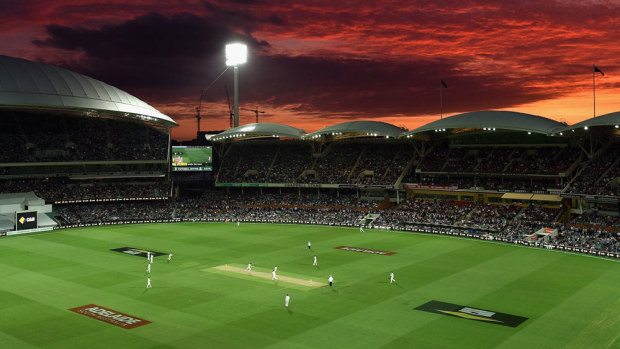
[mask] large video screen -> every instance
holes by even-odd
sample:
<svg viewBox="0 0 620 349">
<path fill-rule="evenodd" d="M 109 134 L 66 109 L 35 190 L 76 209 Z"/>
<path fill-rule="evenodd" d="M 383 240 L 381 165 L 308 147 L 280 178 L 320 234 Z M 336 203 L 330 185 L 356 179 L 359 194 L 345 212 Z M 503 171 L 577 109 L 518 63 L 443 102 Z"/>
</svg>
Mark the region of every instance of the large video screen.
<svg viewBox="0 0 620 349">
<path fill-rule="evenodd" d="M 212 158 L 212 147 L 202 146 L 203 147 L 185 146 L 172 146 L 172 171 L 213 171 Z"/>
</svg>

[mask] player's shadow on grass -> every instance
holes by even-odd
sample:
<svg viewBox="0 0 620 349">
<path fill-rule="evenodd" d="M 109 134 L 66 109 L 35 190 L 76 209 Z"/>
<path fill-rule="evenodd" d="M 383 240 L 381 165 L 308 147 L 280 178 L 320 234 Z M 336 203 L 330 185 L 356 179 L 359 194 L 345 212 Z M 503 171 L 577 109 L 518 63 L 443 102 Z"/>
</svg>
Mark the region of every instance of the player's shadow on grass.
<svg viewBox="0 0 620 349">
<path fill-rule="evenodd" d="M 289 316 L 292 316 L 293 314 L 292 310 L 288 307 L 285 308 L 287 308 L 287 312 Z"/>
</svg>

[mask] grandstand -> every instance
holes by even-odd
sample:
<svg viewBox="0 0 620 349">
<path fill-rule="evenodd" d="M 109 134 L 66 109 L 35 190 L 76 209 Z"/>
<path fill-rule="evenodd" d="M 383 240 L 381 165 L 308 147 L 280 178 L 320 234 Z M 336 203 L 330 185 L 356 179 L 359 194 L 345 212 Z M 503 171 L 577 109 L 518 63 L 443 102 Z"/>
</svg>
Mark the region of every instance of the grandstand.
<svg viewBox="0 0 620 349">
<path fill-rule="evenodd" d="M 505 111 L 479 111 L 451 116 L 408 131 L 386 123 L 374 121 L 354 121 L 333 125 L 311 133 L 286 125 L 261 123 L 243 125 L 206 138 L 214 152 L 214 177 L 185 173 L 170 174 L 170 130 L 176 123 L 147 104 L 125 92 L 97 80 L 50 65 L 3 56 L 0 60 L 0 119 L 5 126 L 0 132 L 5 151 L 0 158 L 0 193 L 31 193 L 56 206 L 53 215 L 61 227 L 118 222 L 188 220 L 241 220 L 356 225 L 366 216 L 374 219 L 365 222 L 376 227 L 430 231 L 457 231 L 469 235 L 488 234 L 509 240 L 519 239 L 543 227 L 559 229 L 556 242 L 569 241 L 582 247 L 588 239 L 574 236 L 601 236 L 601 241 L 587 247 L 616 249 L 620 184 L 618 128 L 620 113 L 611 113 L 570 126 L 544 117 Z M 15 227 L 6 217 L 2 219 L 7 227 Z"/>
<path fill-rule="evenodd" d="M 177 125 L 173 120 L 130 94 L 105 83 L 68 70 L 40 63 L 0 55 L 0 120 L 3 126 L 0 130 L 0 145 L 3 150 L 0 154 L 0 175 L 4 178 L 51 176 L 125 176 L 128 172 L 134 176 L 165 177 L 168 168 L 170 128 Z"/>
<path fill-rule="evenodd" d="M 616 192 L 619 175 L 617 153 L 620 148 L 618 140 L 618 113 L 613 113 L 571 126 L 539 116 L 505 111 L 482 111 L 456 115 L 433 122 L 408 132 L 391 125 L 368 121 L 334 125 L 310 134 L 280 134 L 283 125 L 260 125 L 262 131 L 251 134 L 233 128 L 213 138 L 222 159 L 215 186 L 242 192 L 254 187 L 262 188 L 256 195 L 277 195 L 284 188 L 298 188 L 300 194 L 303 188 L 315 188 L 320 195 L 351 195 L 361 201 L 374 203 L 368 207 L 382 216 L 375 223 L 392 227 L 437 226 L 497 234 L 517 239 L 544 227 L 561 227 L 559 239 L 568 234 L 580 234 L 570 222 L 576 217 L 593 211 L 608 217 L 605 228 L 614 231 L 618 215 L 618 198 Z M 590 222 L 577 229 L 588 229 Z M 236 218 L 246 217 L 242 211 Z"/>
<path fill-rule="evenodd" d="M 171 118 L 126 92 L 95 79 L 51 65 L 0 55 L 0 121 L 3 125 L 0 132 L 0 192 L 3 196 L 0 201 L 3 207 L 0 231 L 16 230 L 15 211 L 28 209 L 38 211 L 38 228 L 57 226 L 57 222 L 48 216 L 55 216 L 51 205 L 79 202 L 93 202 L 127 200 L 166 200 L 170 195 L 169 172 L 170 156 L 170 128 L 178 125 Z"/>
</svg>

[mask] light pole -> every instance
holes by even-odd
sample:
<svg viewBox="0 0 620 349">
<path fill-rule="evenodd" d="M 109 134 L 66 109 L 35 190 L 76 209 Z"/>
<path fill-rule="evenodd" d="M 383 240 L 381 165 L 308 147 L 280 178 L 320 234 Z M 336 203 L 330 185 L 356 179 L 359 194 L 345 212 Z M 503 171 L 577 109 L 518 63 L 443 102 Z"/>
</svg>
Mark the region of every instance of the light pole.
<svg viewBox="0 0 620 349">
<path fill-rule="evenodd" d="M 244 44 L 236 43 L 226 45 L 226 66 L 233 66 L 234 74 L 234 127 L 239 127 L 238 97 L 238 65 L 247 62 L 247 46 Z"/>
</svg>

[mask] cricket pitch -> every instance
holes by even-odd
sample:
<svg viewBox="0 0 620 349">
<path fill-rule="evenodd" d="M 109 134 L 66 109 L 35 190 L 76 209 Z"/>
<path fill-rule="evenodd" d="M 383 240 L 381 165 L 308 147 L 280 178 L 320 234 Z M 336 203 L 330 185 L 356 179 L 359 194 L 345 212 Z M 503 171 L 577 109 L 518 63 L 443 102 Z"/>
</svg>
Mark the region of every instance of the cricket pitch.
<svg viewBox="0 0 620 349">
<path fill-rule="evenodd" d="M 271 280 L 272 276 L 271 272 L 264 272 L 256 270 L 249 272 L 244 268 L 237 267 L 229 265 L 221 265 L 211 268 L 222 271 L 235 273 L 258 278 Z M 326 283 L 318 282 L 314 281 L 310 278 L 306 279 L 299 278 L 286 276 L 282 275 L 278 275 L 278 281 L 280 282 L 293 284 L 303 286 L 316 288 L 326 286 Z"/>
</svg>

